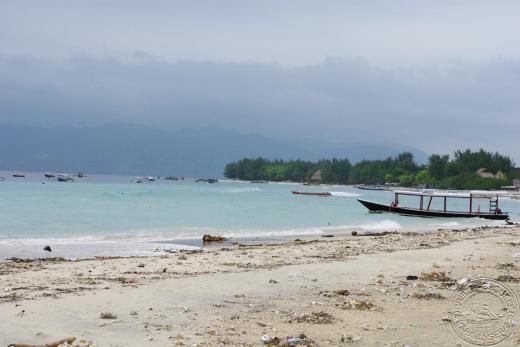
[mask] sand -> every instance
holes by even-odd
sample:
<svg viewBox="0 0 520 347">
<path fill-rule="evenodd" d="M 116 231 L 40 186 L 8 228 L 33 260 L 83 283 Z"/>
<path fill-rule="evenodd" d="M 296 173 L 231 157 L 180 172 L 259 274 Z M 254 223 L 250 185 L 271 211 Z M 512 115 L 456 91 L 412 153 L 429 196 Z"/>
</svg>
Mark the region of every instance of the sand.
<svg viewBox="0 0 520 347">
<path fill-rule="evenodd" d="M 110 258 L 72 261 L 59 259 L 36 260 L 25 262 L 5 261 L 0 263 L 0 345 L 15 343 L 39 344 L 74 336 L 78 346 L 213 346 L 217 345 L 262 346 L 261 336 L 277 337 L 284 341 L 289 337 L 299 336 L 313 346 L 364 345 L 383 346 L 465 345 L 452 331 L 449 323 L 450 299 L 457 285 L 456 280 L 466 277 L 506 278 L 506 284 L 515 290 L 520 289 L 520 263 L 512 256 L 520 250 L 520 227 L 499 228 L 494 227 L 457 230 L 442 230 L 428 234 L 404 233 L 366 237 L 316 238 L 250 245 L 229 244 L 192 251 L 179 252 L 157 257 Z M 423 277 L 430 272 L 445 273 L 444 282 Z M 504 345 L 517 345 L 520 337 L 516 333 Z M 114 319 L 102 319 L 99 313 L 110 313 Z M 416 275 L 421 279 L 414 281 L 406 280 L 407 275 Z"/>
</svg>

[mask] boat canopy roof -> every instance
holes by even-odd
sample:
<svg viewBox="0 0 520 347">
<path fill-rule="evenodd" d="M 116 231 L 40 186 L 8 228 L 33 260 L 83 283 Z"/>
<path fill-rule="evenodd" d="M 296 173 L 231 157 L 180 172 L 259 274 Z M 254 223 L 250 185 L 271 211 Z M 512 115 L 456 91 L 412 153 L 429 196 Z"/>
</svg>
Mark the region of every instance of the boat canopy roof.
<svg viewBox="0 0 520 347">
<path fill-rule="evenodd" d="M 497 198 L 500 196 L 506 196 L 507 194 L 506 192 L 498 191 L 481 191 L 477 190 L 462 192 L 450 192 L 428 191 L 414 191 L 398 190 L 394 190 L 394 194 L 405 195 L 417 196 L 440 197 L 467 198 L 481 198 L 486 199 Z"/>
</svg>

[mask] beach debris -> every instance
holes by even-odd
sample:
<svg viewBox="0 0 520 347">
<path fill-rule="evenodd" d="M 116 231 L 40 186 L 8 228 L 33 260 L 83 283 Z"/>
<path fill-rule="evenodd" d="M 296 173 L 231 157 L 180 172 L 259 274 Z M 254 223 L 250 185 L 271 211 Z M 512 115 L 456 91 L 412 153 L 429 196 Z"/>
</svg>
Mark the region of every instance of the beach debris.
<svg viewBox="0 0 520 347">
<path fill-rule="evenodd" d="M 462 285 L 468 282 L 469 280 L 470 282 L 470 278 L 464 277 L 466 278 L 463 278 L 457 281 L 458 284 L 461 285 Z"/>
<path fill-rule="evenodd" d="M 103 319 L 117 319 L 117 315 L 114 314 L 110 312 L 103 312 L 99 314 L 100 318 Z"/>
<path fill-rule="evenodd" d="M 358 232 L 356 231 L 352 231 L 351 234 L 353 236 L 357 236 L 358 234 Z"/>
<path fill-rule="evenodd" d="M 412 297 L 417 299 L 434 300 L 438 300 L 445 299 L 445 297 L 439 293 L 433 288 L 429 288 L 426 293 L 414 293 L 412 296 Z"/>
<path fill-rule="evenodd" d="M 381 232 L 367 232 L 360 234 L 355 233 L 359 236 L 385 236 L 387 235 L 400 234 L 396 231 L 385 231 Z M 354 234 L 353 236 L 355 236 Z"/>
<path fill-rule="evenodd" d="M 418 276 L 414 275 L 408 275 L 406 278 L 406 280 L 418 280 Z"/>
<path fill-rule="evenodd" d="M 228 239 L 222 236 L 214 236 L 207 234 L 205 234 L 202 239 L 204 243 L 209 242 L 222 242 L 227 240 Z"/>
<path fill-rule="evenodd" d="M 268 335 L 264 335 L 260 338 L 263 343 L 267 345 L 279 345 L 281 341 L 278 337 L 271 337 Z"/>
<path fill-rule="evenodd" d="M 510 282 L 519 283 L 520 281 L 520 277 L 515 277 L 508 275 L 501 275 L 495 280 L 502 282 Z"/>
<path fill-rule="evenodd" d="M 336 304 L 336 306 L 342 309 L 353 310 L 358 310 L 375 311 L 379 308 L 376 305 L 367 301 L 362 301 L 356 300 L 354 299 L 349 302 L 345 302 L 338 304 Z"/>
<path fill-rule="evenodd" d="M 45 344 L 38 345 L 30 344 L 18 344 L 20 343 L 9 344 L 8 347 L 57 347 L 61 345 L 66 344 L 68 345 L 73 343 L 76 339 L 75 337 L 68 337 L 63 339 L 49 343 Z"/>
<path fill-rule="evenodd" d="M 321 237 L 326 238 L 331 238 L 335 236 L 332 234 L 324 234 L 322 235 L 321 236 Z"/>
<path fill-rule="evenodd" d="M 45 251 L 52 252 L 52 250 L 50 246 L 51 245 L 47 245 L 42 249 Z"/>
<path fill-rule="evenodd" d="M 130 311 L 130 313 L 129 314 L 133 316 L 137 316 L 138 314 L 138 312 L 136 311 Z"/>
<path fill-rule="evenodd" d="M 271 284 L 276 284 L 279 282 L 273 279 L 270 279 L 269 282 Z"/>
<path fill-rule="evenodd" d="M 312 342 L 308 337 L 303 334 L 301 334 L 297 336 L 291 336 L 287 337 L 287 344 L 288 346 L 307 345 L 311 344 Z"/>
<path fill-rule="evenodd" d="M 141 263 L 137 265 L 137 267 L 142 268 L 146 267 L 145 266 L 145 264 L 143 263 Z"/>
<path fill-rule="evenodd" d="M 349 290 L 345 289 L 341 289 L 341 290 L 330 291 L 324 290 L 320 291 L 320 296 L 326 297 L 343 296 L 347 296 L 351 294 Z"/>
<path fill-rule="evenodd" d="M 294 321 L 299 323 L 322 324 L 331 324 L 335 319 L 333 316 L 326 312 L 322 311 L 318 312 L 304 313 L 303 314 L 297 315 L 292 319 L 288 322 L 291 323 Z"/>
<path fill-rule="evenodd" d="M 417 327 L 416 323 L 411 323 L 408 325 L 412 328 L 416 328 Z"/>
<path fill-rule="evenodd" d="M 312 340 L 302 333 L 302 334 L 291 336 L 286 337 L 285 341 L 283 341 L 279 338 L 275 336 L 273 337 L 266 335 L 261 336 L 261 340 L 265 345 L 270 346 L 310 346 L 313 342 Z"/>
<path fill-rule="evenodd" d="M 452 282 L 456 281 L 448 276 L 447 276 L 445 272 L 437 272 L 434 271 L 426 273 L 422 273 L 420 279 L 426 281 L 431 281 L 448 282 Z"/>
<path fill-rule="evenodd" d="M 496 266 L 497 269 L 500 270 L 511 270 L 516 269 L 516 265 L 513 263 L 498 263 Z"/>
<path fill-rule="evenodd" d="M 520 253 L 515 253 L 514 255 L 513 253 L 513 258 L 520 258 Z"/>
</svg>

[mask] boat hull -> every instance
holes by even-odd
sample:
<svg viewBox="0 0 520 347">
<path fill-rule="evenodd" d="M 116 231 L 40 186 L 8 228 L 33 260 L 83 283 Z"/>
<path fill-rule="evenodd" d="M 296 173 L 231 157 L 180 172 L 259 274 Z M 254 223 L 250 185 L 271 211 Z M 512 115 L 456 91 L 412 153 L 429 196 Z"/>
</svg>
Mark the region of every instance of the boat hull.
<svg viewBox="0 0 520 347">
<path fill-rule="evenodd" d="M 329 196 L 333 195 L 329 192 L 304 192 L 292 191 L 291 193 L 295 195 L 304 195 L 321 196 Z"/>
<path fill-rule="evenodd" d="M 423 210 L 410 208 L 400 207 L 391 207 L 391 206 L 359 199 L 357 200 L 366 207 L 369 211 L 376 212 L 382 212 L 395 213 L 399 214 L 408 215 L 428 217 L 448 217 L 471 218 L 481 218 L 493 220 L 505 220 L 509 219 L 508 214 L 503 213 L 499 214 L 481 213 L 472 213 L 444 211 Z"/>
</svg>

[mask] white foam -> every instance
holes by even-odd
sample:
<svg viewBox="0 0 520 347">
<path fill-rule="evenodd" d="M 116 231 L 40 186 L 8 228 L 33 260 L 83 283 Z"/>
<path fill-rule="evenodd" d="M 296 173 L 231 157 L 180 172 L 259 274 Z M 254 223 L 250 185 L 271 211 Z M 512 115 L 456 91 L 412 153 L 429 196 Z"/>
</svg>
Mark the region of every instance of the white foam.
<svg viewBox="0 0 520 347">
<path fill-rule="evenodd" d="M 454 222 L 437 223 L 429 224 L 432 226 L 452 227 L 457 227 L 461 225 L 460 223 L 453 221 Z"/>
<path fill-rule="evenodd" d="M 369 231 L 374 230 L 395 230 L 400 229 L 403 227 L 397 222 L 392 220 L 386 219 L 381 221 L 373 223 L 364 224 L 360 225 L 361 229 Z"/>
<path fill-rule="evenodd" d="M 250 187 L 246 188 L 239 188 L 227 190 L 227 192 L 238 193 L 256 192 L 258 192 L 263 191 L 259 188 L 255 187 Z"/>
<path fill-rule="evenodd" d="M 342 197 L 348 197 L 350 198 L 359 197 L 362 195 L 360 194 L 348 192 L 334 191 L 330 193 L 333 195 L 331 196 Z"/>
</svg>

